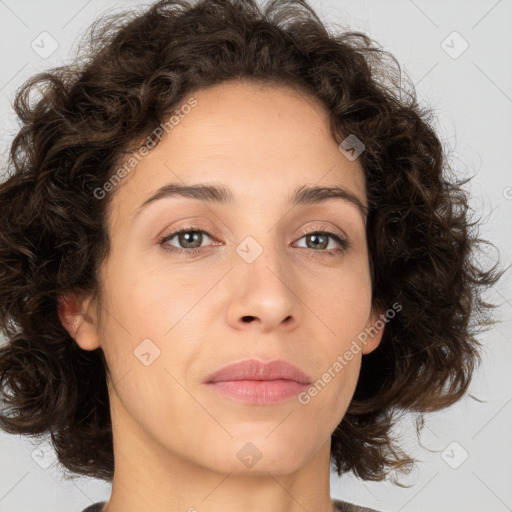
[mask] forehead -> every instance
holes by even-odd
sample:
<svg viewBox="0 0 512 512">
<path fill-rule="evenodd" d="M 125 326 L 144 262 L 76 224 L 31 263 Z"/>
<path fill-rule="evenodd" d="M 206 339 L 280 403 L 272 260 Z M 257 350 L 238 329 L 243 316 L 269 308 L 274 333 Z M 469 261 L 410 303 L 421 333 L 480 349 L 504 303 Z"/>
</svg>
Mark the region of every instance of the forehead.
<svg viewBox="0 0 512 512">
<path fill-rule="evenodd" d="M 325 186 L 340 185 L 350 189 L 365 205 L 364 178 L 359 161 L 349 161 L 340 151 L 330 131 L 328 110 L 316 97 L 287 87 L 249 82 L 229 82 L 193 92 L 186 97 L 183 103 L 193 98 L 196 102 L 163 137 L 157 146 L 144 156 L 118 187 L 113 198 L 112 219 L 130 217 L 152 192 L 170 182 L 187 184 L 213 181 L 226 184 L 233 192 L 236 203 L 239 198 L 247 206 L 267 208 L 272 202 L 284 202 L 291 191 L 304 184 Z"/>
</svg>

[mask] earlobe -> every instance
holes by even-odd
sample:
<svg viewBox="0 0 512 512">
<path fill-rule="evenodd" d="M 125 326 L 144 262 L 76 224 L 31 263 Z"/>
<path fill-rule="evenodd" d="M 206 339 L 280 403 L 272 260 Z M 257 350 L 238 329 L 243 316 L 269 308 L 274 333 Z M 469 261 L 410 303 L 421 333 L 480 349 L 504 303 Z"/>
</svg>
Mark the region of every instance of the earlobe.
<svg viewBox="0 0 512 512">
<path fill-rule="evenodd" d="M 364 332 L 364 341 L 362 344 L 362 350 L 363 354 L 368 354 L 378 347 L 382 339 L 386 323 L 384 319 L 385 315 L 384 311 L 379 309 L 372 309 L 367 325 Z"/>
<path fill-rule="evenodd" d="M 93 310 L 94 304 L 92 295 L 86 296 L 74 293 L 59 298 L 58 309 L 59 317 L 63 326 L 80 347 L 85 350 L 95 350 L 100 346 L 97 328 L 97 316 Z"/>
</svg>

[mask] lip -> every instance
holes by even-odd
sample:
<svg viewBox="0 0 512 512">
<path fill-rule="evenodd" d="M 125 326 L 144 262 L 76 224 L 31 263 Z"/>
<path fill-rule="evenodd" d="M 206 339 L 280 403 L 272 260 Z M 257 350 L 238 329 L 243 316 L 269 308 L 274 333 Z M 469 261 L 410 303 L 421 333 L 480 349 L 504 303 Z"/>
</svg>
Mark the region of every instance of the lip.
<svg viewBox="0 0 512 512">
<path fill-rule="evenodd" d="M 209 388 L 225 396 L 244 403 L 260 405 L 278 403 L 291 398 L 303 391 L 311 384 L 311 378 L 297 367 L 283 360 L 275 360 L 267 362 L 263 362 L 256 359 L 247 359 L 226 366 L 207 377 L 204 382 Z"/>
</svg>

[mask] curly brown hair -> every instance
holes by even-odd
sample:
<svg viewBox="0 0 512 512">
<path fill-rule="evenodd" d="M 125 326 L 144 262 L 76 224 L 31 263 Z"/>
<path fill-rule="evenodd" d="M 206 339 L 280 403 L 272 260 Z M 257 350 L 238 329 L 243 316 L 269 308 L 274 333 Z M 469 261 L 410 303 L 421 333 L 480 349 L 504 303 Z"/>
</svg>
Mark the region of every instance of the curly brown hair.
<svg viewBox="0 0 512 512">
<path fill-rule="evenodd" d="M 383 480 L 390 469 L 404 471 L 415 462 L 397 446 L 391 432 L 398 411 L 422 413 L 447 407 L 464 396 L 479 360 L 477 331 L 491 324 L 489 312 L 494 306 L 483 299 L 482 292 L 502 275 L 496 264 L 486 271 L 475 264 L 475 249 L 486 240 L 477 237 L 478 220 L 472 220 L 463 181 L 454 179 L 441 143 L 432 126 L 433 110 L 419 105 L 415 91 L 394 57 L 361 32 L 348 31 L 331 32 L 304 0 L 273 0 L 263 8 L 253 0 L 162 0 L 144 9 L 103 16 L 90 27 L 72 63 L 30 77 L 17 92 L 13 106 L 22 124 L 11 145 L 6 179 L 0 186 L 0 324 L 8 340 L 0 349 L 1 428 L 10 433 L 38 436 L 49 432 L 60 463 L 71 472 L 112 481 L 114 468 L 113 441 L 106 377 L 108 369 L 102 350 L 82 351 L 59 320 L 58 301 L 69 293 L 99 293 L 98 270 L 109 253 L 106 213 L 114 192 L 99 201 L 94 192 L 110 179 L 119 162 L 137 148 L 192 91 L 230 80 L 248 80 L 291 87 L 320 99 L 329 110 L 332 134 L 339 143 L 352 133 L 366 145 L 359 158 L 365 175 L 368 204 L 367 238 L 372 276 L 372 305 L 384 309 L 397 302 L 403 308 L 386 327 L 380 347 L 363 358 L 358 383 L 347 413 L 332 435 L 331 457 L 339 474 L 351 471 L 364 480 Z"/>
</svg>

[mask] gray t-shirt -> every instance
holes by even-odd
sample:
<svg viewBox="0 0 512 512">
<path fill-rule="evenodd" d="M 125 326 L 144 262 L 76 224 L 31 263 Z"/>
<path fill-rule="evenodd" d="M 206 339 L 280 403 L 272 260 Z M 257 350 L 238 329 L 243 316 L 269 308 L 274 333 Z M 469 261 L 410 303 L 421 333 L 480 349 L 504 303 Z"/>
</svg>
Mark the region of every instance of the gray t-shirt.
<svg viewBox="0 0 512 512">
<path fill-rule="evenodd" d="M 337 506 L 340 512 L 380 512 L 375 509 L 360 506 L 344 501 L 333 499 L 333 503 Z M 81 512 L 101 512 L 103 507 L 107 502 L 98 502 L 86 508 Z"/>
</svg>

